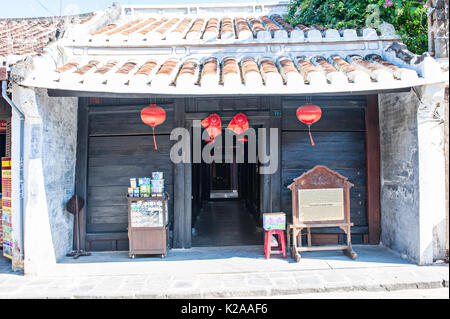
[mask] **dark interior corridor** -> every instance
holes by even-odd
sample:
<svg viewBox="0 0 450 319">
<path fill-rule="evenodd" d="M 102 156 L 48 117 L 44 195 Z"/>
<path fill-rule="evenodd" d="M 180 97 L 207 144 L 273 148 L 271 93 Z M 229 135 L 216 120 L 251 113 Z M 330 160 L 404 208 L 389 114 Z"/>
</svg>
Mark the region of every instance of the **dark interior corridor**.
<svg viewBox="0 0 450 319">
<path fill-rule="evenodd" d="M 263 245 L 263 233 L 262 229 L 258 227 L 255 221 L 247 207 L 244 200 L 222 200 L 220 201 L 211 201 L 203 205 L 194 224 L 195 231 L 192 236 L 192 243 L 194 247 L 230 246 L 243 245 Z"/>
<path fill-rule="evenodd" d="M 235 155 L 226 160 L 225 150 L 227 146 L 217 149 L 222 151 L 222 162 L 208 164 L 204 162 L 192 165 L 192 246 L 221 246 L 254 245 L 263 244 L 263 235 L 260 218 L 260 179 L 256 163 L 249 163 L 247 143 L 235 140 L 237 144 L 232 145 L 234 153 L 242 151 L 244 156 L 244 163 L 238 163 Z M 225 143 L 224 134 L 222 134 L 223 144 Z"/>
</svg>

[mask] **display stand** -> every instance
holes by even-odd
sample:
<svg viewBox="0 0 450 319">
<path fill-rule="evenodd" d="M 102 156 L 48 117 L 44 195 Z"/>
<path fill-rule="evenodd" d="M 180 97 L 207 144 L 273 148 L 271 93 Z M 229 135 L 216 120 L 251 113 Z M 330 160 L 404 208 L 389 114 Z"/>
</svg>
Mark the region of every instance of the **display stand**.
<svg viewBox="0 0 450 319">
<path fill-rule="evenodd" d="M 129 257 L 134 259 L 136 255 L 151 254 L 160 254 L 162 258 L 167 255 L 168 235 L 169 237 L 168 224 L 168 196 L 159 196 L 157 197 L 128 197 L 128 217 Z"/>
<path fill-rule="evenodd" d="M 350 188 L 355 186 L 344 177 L 338 173 L 324 166 L 317 166 L 293 180 L 295 181 L 287 187 L 292 190 L 292 223 L 287 223 L 287 247 L 290 248 L 290 234 L 292 237 L 292 245 L 291 254 L 293 259 L 298 263 L 301 258 L 300 252 L 307 251 L 330 250 L 343 250 L 344 254 L 352 259 L 356 259 L 357 255 L 353 250 L 351 244 L 351 227 L 354 224 L 350 222 Z M 346 235 L 347 239 L 346 245 L 311 246 L 311 228 L 324 228 L 326 227 L 338 227 L 343 230 Z M 303 229 L 307 229 L 307 247 L 303 247 L 301 241 L 301 234 Z"/>
</svg>

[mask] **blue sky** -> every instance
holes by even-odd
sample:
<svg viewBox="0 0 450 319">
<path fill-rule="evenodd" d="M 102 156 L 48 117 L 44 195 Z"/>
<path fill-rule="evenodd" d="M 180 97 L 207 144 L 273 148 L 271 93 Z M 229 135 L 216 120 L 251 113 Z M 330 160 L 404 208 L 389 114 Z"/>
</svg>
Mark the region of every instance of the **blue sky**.
<svg viewBox="0 0 450 319">
<path fill-rule="evenodd" d="M 118 2 L 124 4 L 176 4 L 191 3 L 195 4 L 216 3 L 224 3 L 255 2 L 259 3 L 270 2 L 277 2 L 273 0 L 249 0 L 245 1 L 241 0 L 114 0 L 31 0 L 0 0 L 0 18 L 40 17 L 58 15 L 66 15 L 96 11 L 111 6 L 113 2 Z"/>
</svg>

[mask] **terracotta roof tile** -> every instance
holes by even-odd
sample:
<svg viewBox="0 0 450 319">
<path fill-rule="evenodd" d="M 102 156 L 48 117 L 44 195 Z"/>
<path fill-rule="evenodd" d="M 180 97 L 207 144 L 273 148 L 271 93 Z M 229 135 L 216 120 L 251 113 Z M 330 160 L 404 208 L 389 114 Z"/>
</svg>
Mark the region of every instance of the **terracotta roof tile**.
<svg viewBox="0 0 450 319">
<path fill-rule="evenodd" d="M 296 27 L 297 27 L 303 31 L 303 32 L 307 32 L 312 30 L 312 29 L 305 25 L 301 24 L 297 24 Z"/>
<path fill-rule="evenodd" d="M 136 67 L 137 63 L 129 61 L 122 65 L 122 67 L 120 69 L 115 72 L 117 73 L 124 74 L 128 74 Z"/>
<path fill-rule="evenodd" d="M 39 52 L 50 42 L 57 39 L 60 34 L 70 25 L 78 22 L 80 16 L 74 16 L 72 17 L 59 17 L 41 18 L 19 19 L 0 19 L 0 55 L 22 55 L 37 52 Z"/>
<path fill-rule="evenodd" d="M 330 57 L 330 59 L 335 68 L 339 71 L 345 74 L 351 82 L 356 83 L 361 83 L 365 84 L 370 82 L 370 78 L 366 73 L 361 71 L 354 66 L 350 64 L 341 57 L 337 55 L 335 55 Z"/>
<path fill-rule="evenodd" d="M 101 67 L 96 70 L 95 73 L 101 74 L 105 74 L 111 70 L 118 62 L 116 60 L 112 60 L 105 64 Z"/>
<path fill-rule="evenodd" d="M 326 84 L 327 81 L 325 75 L 320 72 L 319 71 L 317 67 L 312 63 L 304 56 L 299 56 L 301 57 L 297 57 L 297 66 L 304 79 L 308 81 L 310 85 L 314 85 L 317 86 Z"/>
<path fill-rule="evenodd" d="M 182 20 L 172 32 L 182 33 L 186 30 L 190 23 L 191 23 L 192 19 L 188 18 L 186 18 Z"/>
<path fill-rule="evenodd" d="M 168 21 L 168 19 L 164 18 L 163 18 L 156 22 L 151 22 L 151 24 L 147 27 L 139 31 L 139 34 L 145 35 L 154 30 L 159 26 Z"/>
<path fill-rule="evenodd" d="M 256 19 L 258 18 L 251 17 L 250 19 L 249 17 L 249 21 L 254 32 L 256 33 L 261 31 L 265 31 L 265 29 L 263 25 L 260 20 Z"/>
<path fill-rule="evenodd" d="M 187 39 L 192 38 L 200 38 L 203 27 L 205 20 L 204 18 L 199 18 L 195 20 L 186 34 L 186 37 Z"/>
<path fill-rule="evenodd" d="M 89 71 L 93 68 L 98 66 L 101 63 L 98 61 L 95 60 L 91 61 L 87 64 L 75 71 L 73 72 L 82 75 L 86 74 Z"/>
<path fill-rule="evenodd" d="M 274 32 L 280 30 L 280 29 L 269 17 L 265 16 L 260 16 L 261 19 L 268 28 L 270 31 Z"/>
<path fill-rule="evenodd" d="M 139 68 L 139 70 L 134 74 L 141 74 L 146 75 L 148 76 L 157 65 L 156 61 L 150 60 L 146 62 Z"/>
<path fill-rule="evenodd" d="M 233 23 L 232 19 L 228 17 L 224 17 L 221 21 L 220 38 L 222 39 L 226 39 L 234 37 L 234 32 Z"/>
<path fill-rule="evenodd" d="M 133 21 L 132 21 L 120 27 L 113 29 L 112 31 L 106 32 L 106 35 L 110 36 L 121 32 L 126 30 L 132 27 L 142 21 L 142 19 L 138 19 Z"/>
<path fill-rule="evenodd" d="M 392 73 L 395 78 L 401 80 L 412 80 L 417 79 L 417 73 L 414 71 L 409 69 L 403 68 L 401 68 L 385 60 L 380 56 L 376 54 L 370 54 L 365 57 L 366 60 L 373 63 L 383 69 L 388 71 L 388 72 Z"/>
<path fill-rule="evenodd" d="M 74 62 L 70 62 L 61 67 L 56 69 L 55 72 L 60 73 L 61 73 L 65 72 L 74 68 L 78 68 L 79 64 Z"/>
<path fill-rule="evenodd" d="M 173 71 L 177 65 L 177 61 L 173 59 L 170 59 L 168 60 L 162 64 L 161 68 L 158 70 L 157 74 L 163 74 L 170 75 Z"/>
<path fill-rule="evenodd" d="M 364 59 L 358 55 L 348 55 L 347 58 L 348 62 L 362 70 L 368 74 L 369 74 L 372 79 L 378 82 L 385 81 L 393 81 L 393 74 L 375 64 Z"/>
<path fill-rule="evenodd" d="M 164 34 L 180 20 L 179 18 L 172 18 L 172 19 L 160 27 L 155 30 L 155 32 L 157 32 L 161 34 L 162 35 Z"/>
<path fill-rule="evenodd" d="M 81 24 L 81 25 L 86 23 L 90 21 L 90 20 L 96 16 L 96 13 L 94 13 L 87 18 L 81 21 L 79 24 Z"/>
<path fill-rule="evenodd" d="M 154 18 L 150 18 L 146 20 L 124 31 L 120 34 L 127 36 L 139 30 L 156 21 L 156 19 Z"/>
<path fill-rule="evenodd" d="M 275 62 L 271 56 L 257 58 L 248 56 L 239 60 L 236 56 L 220 58 L 213 56 L 200 60 L 192 57 L 185 60 L 181 63 L 175 58 L 163 59 L 159 62 L 150 59 L 144 62 L 131 60 L 123 61 L 120 65 L 117 60 L 105 60 L 101 62 L 95 59 L 84 64 L 72 61 L 54 70 L 53 80 L 69 84 L 86 85 L 90 88 L 100 85 L 106 88 L 115 89 L 124 85 L 143 89 L 149 87 L 165 89 L 175 86 L 181 88 L 193 87 L 218 88 L 222 87 L 250 90 L 267 88 L 271 90 L 278 89 L 285 87 L 297 90 L 302 87 L 307 86 L 323 89 L 328 85 L 340 86 L 344 88 L 350 84 L 367 85 L 374 81 L 380 82 L 389 79 L 393 81 L 399 81 L 417 79 L 417 74 L 413 71 L 396 66 L 376 55 L 369 55 L 365 59 L 359 56 L 353 55 L 347 57 L 348 62 L 338 55 L 327 58 L 320 56 L 309 57 L 303 56 L 297 56 L 294 61 L 290 56 L 281 56 Z"/>
<path fill-rule="evenodd" d="M 207 59 L 203 65 L 202 74 L 202 76 L 213 74 L 217 74 L 217 68 L 218 66 L 217 59 L 213 57 L 208 59 Z"/>
<path fill-rule="evenodd" d="M 311 59 L 312 63 L 325 75 L 327 79 L 331 84 L 338 85 L 344 85 L 348 83 L 348 79 L 344 74 L 340 72 L 327 60 L 324 57 L 320 56 L 316 56 Z"/>
<path fill-rule="evenodd" d="M 294 30 L 294 27 L 288 23 L 279 15 L 272 15 L 271 18 L 279 24 L 282 28 L 288 32 L 290 32 Z"/>
<path fill-rule="evenodd" d="M 310 25 L 321 32 L 325 32 L 327 30 L 324 26 L 317 24 L 312 24 Z"/>
<path fill-rule="evenodd" d="M 205 31 L 203 35 L 203 38 L 207 40 L 207 39 L 218 38 L 220 20 L 217 18 L 210 18 L 207 23 L 205 29 Z"/>
<path fill-rule="evenodd" d="M 105 33 L 117 27 L 117 25 L 115 24 L 110 24 L 102 28 L 97 31 L 92 33 L 92 35 L 97 35 Z"/>
<path fill-rule="evenodd" d="M 211 57 L 204 60 L 201 74 L 200 79 L 200 86 L 205 87 L 214 87 L 219 85 L 220 79 L 219 63 L 216 57 Z"/>
</svg>

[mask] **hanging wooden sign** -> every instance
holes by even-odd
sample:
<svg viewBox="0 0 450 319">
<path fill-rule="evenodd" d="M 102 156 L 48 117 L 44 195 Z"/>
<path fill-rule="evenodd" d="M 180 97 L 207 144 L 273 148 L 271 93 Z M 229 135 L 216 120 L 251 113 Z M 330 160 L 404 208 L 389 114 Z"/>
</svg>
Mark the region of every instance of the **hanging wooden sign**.
<svg viewBox="0 0 450 319">
<path fill-rule="evenodd" d="M 292 222 L 287 225 L 288 239 L 288 249 L 290 246 L 290 238 L 292 238 L 292 244 L 291 255 L 297 262 L 301 260 L 300 252 L 305 251 L 330 250 L 341 250 L 352 259 L 356 259 L 357 255 L 353 250 L 351 244 L 351 227 L 353 224 L 350 220 L 350 188 L 354 186 L 347 178 L 332 170 L 324 166 L 317 166 L 309 171 L 294 179 L 293 183 L 288 186 L 292 193 Z M 347 240 L 346 245 L 318 246 L 311 246 L 311 228 L 328 228 L 330 227 L 338 227 L 346 234 Z M 301 234 L 303 229 L 307 229 L 307 235 L 308 247 L 302 247 L 301 242 Z"/>
</svg>

